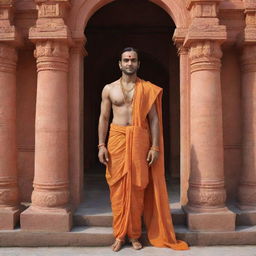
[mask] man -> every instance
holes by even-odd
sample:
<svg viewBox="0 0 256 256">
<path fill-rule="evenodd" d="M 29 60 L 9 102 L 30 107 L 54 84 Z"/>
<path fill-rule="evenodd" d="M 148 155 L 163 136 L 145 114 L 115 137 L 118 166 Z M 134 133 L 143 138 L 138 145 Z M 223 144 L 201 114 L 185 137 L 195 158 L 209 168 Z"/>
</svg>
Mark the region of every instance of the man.
<svg viewBox="0 0 256 256">
<path fill-rule="evenodd" d="M 176 240 L 171 219 L 164 174 L 163 155 L 162 121 L 161 106 L 162 89 L 148 82 L 143 81 L 137 77 L 137 71 L 140 65 L 137 50 L 130 47 L 124 49 L 121 54 L 119 65 L 122 75 L 120 79 L 104 87 L 102 93 L 101 114 L 100 114 L 98 131 L 99 135 L 99 161 L 106 165 L 106 177 L 110 190 L 110 196 L 113 215 L 113 225 L 114 235 L 116 239 L 112 247 L 113 251 L 119 251 L 124 243 L 127 235 L 132 244 L 133 248 L 137 250 L 143 248 L 139 240 L 141 233 L 141 218 L 143 215 L 149 240 L 151 244 L 159 247 L 168 247 L 183 250 L 189 248 L 185 242 Z M 111 108 L 113 112 L 113 119 L 110 128 L 108 144 L 106 148 L 105 142 L 108 129 Z"/>
</svg>

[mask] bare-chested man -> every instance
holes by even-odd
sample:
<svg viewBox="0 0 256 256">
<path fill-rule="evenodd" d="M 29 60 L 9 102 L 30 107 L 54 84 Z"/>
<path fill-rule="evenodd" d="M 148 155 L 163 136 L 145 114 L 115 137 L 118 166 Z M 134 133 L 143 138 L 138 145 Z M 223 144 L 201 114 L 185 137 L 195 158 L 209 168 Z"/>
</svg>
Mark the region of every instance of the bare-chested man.
<svg viewBox="0 0 256 256">
<path fill-rule="evenodd" d="M 140 63 L 137 50 L 133 48 L 125 48 L 121 54 L 121 58 L 119 62 L 119 66 L 122 73 L 121 78 L 114 82 L 105 86 L 102 92 L 102 99 L 98 130 L 99 138 L 99 154 L 98 152 L 99 161 L 107 166 L 111 157 L 105 144 L 106 137 L 109 124 L 109 120 L 111 108 L 113 112 L 113 117 L 112 124 L 120 126 L 133 126 L 133 98 L 135 94 L 137 85 L 136 81 L 138 80 L 137 75 L 137 70 L 139 69 Z M 148 151 L 147 158 L 148 165 L 150 166 L 157 160 L 159 153 L 159 121 L 155 105 L 154 103 L 148 115 L 148 119 L 150 127 L 151 139 L 152 144 Z M 116 240 L 112 246 L 113 251 L 119 251 L 124 243 L 124 233 L 118 235 L 118 231 L 115 232 L 115 224 L 113 222 L 114 233 Z M 126 235 L 128 235 L 129 239 L 134 249 L 141 249 L 142 245 L 138 239 L 141 235 L 139 231 L 134 237 L 129 237 L 129 226 Z M 141 217 L 142 211 L 136 216 L 134 217 L 140 226 L 141 224 Z M 115 198 L 114 191 L 111 191 L 111 185 L 110 187 L 112 207 L 113 206 Z M 112 208 L 115 222 L 121 221 L 117 218 L 115 221 L 115 214 L 113 207 Z M 131 201 L 131 209 L 133 203 Z M 132 223 L 128 223 L 128 225 Z"/>
</svg>

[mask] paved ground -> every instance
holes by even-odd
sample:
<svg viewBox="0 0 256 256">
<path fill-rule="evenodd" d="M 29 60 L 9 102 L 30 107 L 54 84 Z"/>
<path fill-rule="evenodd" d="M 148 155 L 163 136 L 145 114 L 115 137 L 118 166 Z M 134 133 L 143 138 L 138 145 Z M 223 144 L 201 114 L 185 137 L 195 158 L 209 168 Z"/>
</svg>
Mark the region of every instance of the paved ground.
<svg viewBox="0 0 256 256">
<path fill-rule="evenodd" d="M 256 256 L 256 245 L 254 246 L 225 246 L 203 247 L 193 247 L 188 251 L 175 251 L 168 249 L 155 248 L 151 247 L 147 247 L 140 251 L 135 251 L 129 247 L 126 247 L 117 253 L 112 252 L 109 247 L 91 248 L 68 247 L 62 248 L 0 248 L 0 256 L 85 256 L 125 256 L 187 256 Z"/>
</svg>

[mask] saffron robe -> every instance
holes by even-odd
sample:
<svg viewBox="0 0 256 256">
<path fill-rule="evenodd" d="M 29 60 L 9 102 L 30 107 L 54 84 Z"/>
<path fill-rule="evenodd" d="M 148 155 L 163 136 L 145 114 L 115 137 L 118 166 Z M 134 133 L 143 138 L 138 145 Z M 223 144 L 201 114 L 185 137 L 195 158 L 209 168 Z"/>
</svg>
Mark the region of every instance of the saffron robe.
<svg viewBox="0 0 256 256">
<path fill-rule="evenodd" d="M 168 197 L 164 172 L 164 149 L 163 138 L 162 115 L 162 88 L 138 78 L 136 82 L 136 88 L 134 94 L 132 110 L 132 126 L 119 126 L 111 123 L 108 143 L 109 161 L 106 170 L 106 177 L 110 190 L 110 196 L 113 214 L 113 227 L 115 238 L 124 239 L 126 234 L 131 238 L 138 238 L 141 234 L 141 224 L 140 220 L 142 214 L 146 226 L 148 239 L 153 246 L 160 247 L 168 247 L 177 250 L 184 250 L 188 249 L 188 245 L 184 242 L 176 239 L 170 212 Z M 157 160 L 150 168 L 146 160 L 150 147 L 150 129 L 147 116 L 154 103 L 155 103 L 159 120 L 160 132 L 160 152 Z"/>
</svg>

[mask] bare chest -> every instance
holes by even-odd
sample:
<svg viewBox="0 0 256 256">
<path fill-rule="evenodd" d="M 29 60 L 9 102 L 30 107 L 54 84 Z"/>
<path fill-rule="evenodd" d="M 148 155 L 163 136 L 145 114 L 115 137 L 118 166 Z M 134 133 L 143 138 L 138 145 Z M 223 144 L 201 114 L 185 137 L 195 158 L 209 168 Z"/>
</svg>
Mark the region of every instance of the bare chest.
<svg viewBox="0 0 256 256">
<path fill-rule="evenodd" d="M 109 97 L 110 95 L 110 99 L 113 105 L 121 107 L 121 106 L 130 105 L 132 102 L 134 94 L 134 90 L 133 90 L 129 92 L 123 92 L 122 89 L 117 87 L 112 90 L 111 91 Z"/>
</svg>

